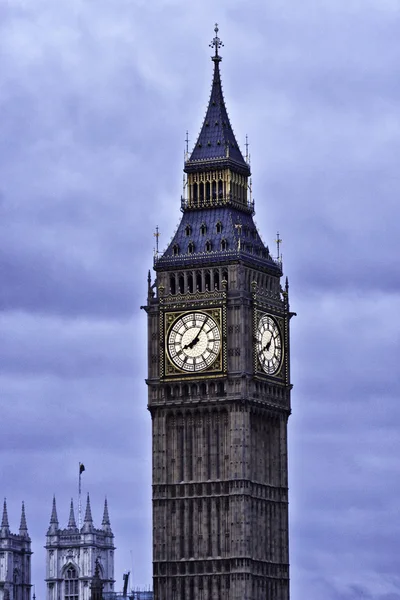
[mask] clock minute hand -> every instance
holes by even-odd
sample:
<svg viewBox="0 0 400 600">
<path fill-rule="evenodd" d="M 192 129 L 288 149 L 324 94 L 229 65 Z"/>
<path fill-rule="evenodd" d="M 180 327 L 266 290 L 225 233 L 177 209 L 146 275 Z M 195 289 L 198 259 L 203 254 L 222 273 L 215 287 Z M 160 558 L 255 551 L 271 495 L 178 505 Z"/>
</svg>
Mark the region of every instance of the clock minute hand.
<svg viewBox="0 0 400 600">
<path fill-rule="evenodd" d="M 207 320 L 208 319 L 205 319 L 201 327 L 197 333 L 194 339 L 189 343 L 184 346 L 183 349 L 191 349 L 196 345 L 199 340 L 199 337 L 202 330 Z"/>
</svg>

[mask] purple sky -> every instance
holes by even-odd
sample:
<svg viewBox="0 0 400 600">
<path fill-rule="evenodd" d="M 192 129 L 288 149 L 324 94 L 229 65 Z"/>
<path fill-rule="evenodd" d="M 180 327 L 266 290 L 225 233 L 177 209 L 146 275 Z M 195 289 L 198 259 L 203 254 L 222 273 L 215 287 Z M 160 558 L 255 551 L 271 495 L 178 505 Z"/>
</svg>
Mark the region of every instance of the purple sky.
<svg viewBox="0 0 400 600">
<path fill-rule="evenodd" d="M 179 220 L 185 131 L 194 144 L 206 109 L 212 74 L 209 43 L 217 20 L 223 42 L 221 70 L 227 107 L 239 142 L 249 135 L 257 225 L 272 250 L 278 229 L 283 239 L 284 268 L 291 284 L 291 306 L 299 315 L 292 321 L 293 413 L 289 421 L 292 600 L 399 600 L 400 479 L 399 326 L 399 219 L 400 89 L 398 81 L 400 8 L 397 0 L 156 0 L 0 0 L 0 415 L 0 494 L 7 497 L 11 529 L 17 531 L 23 499 L 33 546 L 33 576 L 38 600 L 44 598 L 45 556 L 43 546 L 55 492 L 60 524 L 67 525 L 70 497 L 77 499 L 78 462 L 84 461 L 83 492 L 90 491 L 95 524 L 100 525 L 104 495 L 108 497 L 116 545 L 116 588 L 122 588 L 122 571 L 134 568 L 134 586 L 151 583 L 150 418 L 146 408 L 146 316 L 138 307 L 145 303 L 147 270 L 151 267 L 156 224 L 161 228 L 160 246 L 165 248 Z"/>
</svg>

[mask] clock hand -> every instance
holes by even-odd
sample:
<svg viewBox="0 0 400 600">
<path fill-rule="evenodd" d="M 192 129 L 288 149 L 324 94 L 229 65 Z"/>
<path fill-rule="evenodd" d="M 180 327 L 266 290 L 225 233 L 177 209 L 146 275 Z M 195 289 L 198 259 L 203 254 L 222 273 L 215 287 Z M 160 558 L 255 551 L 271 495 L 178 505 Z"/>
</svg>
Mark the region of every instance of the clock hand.
<svg viewBox="0 0 400 600">
<path fill-rule="evenodd" d="M 264 347 L 262 350 L 263 353 L 266 349 L 268 352 L 271 345 L 273 339 L 273 335 L 271 331 L 271 336 L 269 341 L 268 342 Z"/>
<path fill-rule="evenodd" d="M 197 333 L 194 339 L 183 347 L 183 350 L 187 349 L 191 349 L 196 345 L 199 340 L 199 338 L 201 331 L 202 331 L 207 320 L 208 319 L 205 319 L 201 327 Z"/>
</svg>

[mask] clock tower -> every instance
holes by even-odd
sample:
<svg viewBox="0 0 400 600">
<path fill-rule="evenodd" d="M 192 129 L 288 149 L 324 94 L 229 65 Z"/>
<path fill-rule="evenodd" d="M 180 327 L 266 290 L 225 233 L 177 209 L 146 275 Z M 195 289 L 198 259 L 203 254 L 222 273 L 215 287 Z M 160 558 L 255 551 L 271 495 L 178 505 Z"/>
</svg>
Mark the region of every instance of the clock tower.
<svg viewBox="0 0 400 600">
<path fill-rule="evenodd" d="M 197 142 L 185 161 L 186 195 L 181 200 L 182 218 L 173 239 L 164 253 L 155 255 L 155 282 L 149 277 L 147 311 L 148 319 L 148 406 L 152 419 L 153 545 L 154 600 L 289 600 L 287 431 L 287 423 L 290 412 L 289 329 L 290 312 L 287 281 L 281 288 L 282 264 L 279 258 L 273 258 L 261 239 L 253 220 L 254 206 L 249 190 L 250 166 L 243 156 L 235 138 L 225 105 L 220 78 L 220 42 L 217 25 L 212 43 L 214 69 L 211 94 L 206 114 Z"/>
</svg>

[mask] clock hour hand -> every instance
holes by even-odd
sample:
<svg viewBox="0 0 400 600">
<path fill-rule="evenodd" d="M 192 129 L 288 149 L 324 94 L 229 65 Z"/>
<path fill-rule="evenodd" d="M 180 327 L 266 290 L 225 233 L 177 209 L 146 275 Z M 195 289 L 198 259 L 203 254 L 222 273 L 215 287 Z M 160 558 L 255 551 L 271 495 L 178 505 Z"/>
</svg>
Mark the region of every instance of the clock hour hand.
<svg viewBox="0 0 400 600">
<path fill-rule="evenodd" d="M 273 335 L 271 331 L 271 336 L 267 344 L 262 348 L 262 351 L 263 353 L 266 349 L 268 352 L 271 345 L 273 337 Z"/>
</svg>

